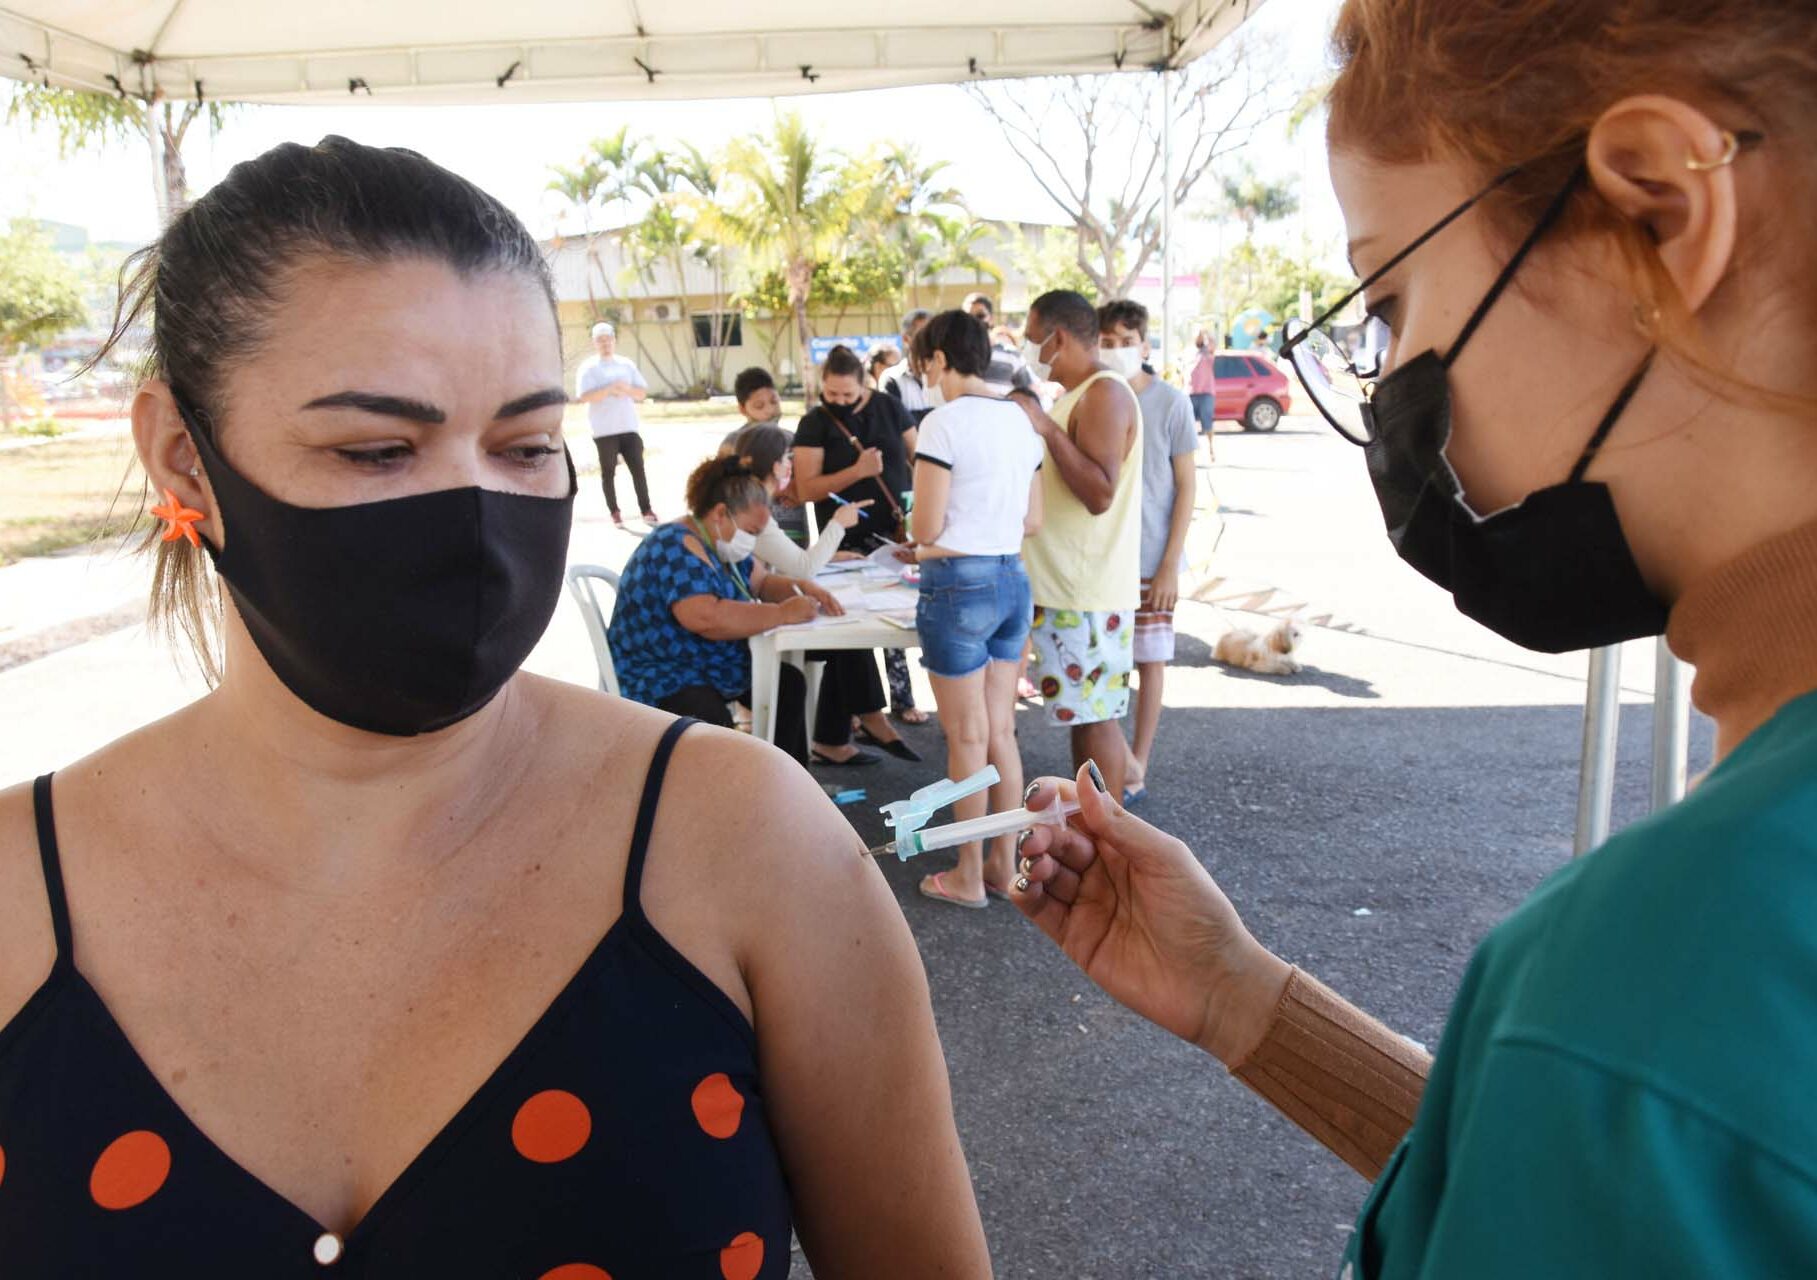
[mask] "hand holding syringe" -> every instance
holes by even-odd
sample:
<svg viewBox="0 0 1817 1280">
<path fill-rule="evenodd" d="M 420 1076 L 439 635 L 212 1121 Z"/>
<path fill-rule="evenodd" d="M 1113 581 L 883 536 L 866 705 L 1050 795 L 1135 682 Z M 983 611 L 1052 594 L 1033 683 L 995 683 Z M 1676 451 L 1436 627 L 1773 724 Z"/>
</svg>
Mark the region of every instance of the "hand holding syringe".
<svg viewBox="0 0 1817 1280">
<path fill-rule="evenodd" d="M 1056 796 L 1050 804 L 1039 810 L 1023 807 L 927 829 L 921 827 L 935 810 L 996 783 L 1000 779 L 994 767 L 990 766 L 960 783 L 945 779 L 916 791 L 909 799 L 883 806 L 887 824 L 896 829 L 896 839 L 866 850 L 867 856 L 881 856 L 893 852 L 902 862 L 916 854 L 1015 833 L 1041 825 L 1063 825 L 1067 817 L 1079 811 L 1079 803 Z"/>
</svg>

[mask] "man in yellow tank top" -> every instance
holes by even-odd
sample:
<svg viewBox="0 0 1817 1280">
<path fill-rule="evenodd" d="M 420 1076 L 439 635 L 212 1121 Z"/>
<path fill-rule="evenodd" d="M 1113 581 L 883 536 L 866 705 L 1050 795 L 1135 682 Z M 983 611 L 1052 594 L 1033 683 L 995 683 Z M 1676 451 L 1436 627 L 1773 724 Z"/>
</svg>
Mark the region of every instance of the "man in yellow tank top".
<svg viewBox="0 0 1817 1280">
<path fill-rule="evenodd" d="M 1074 769 L 1093 759 L 1110 795 L 1121 796 L 1127 753 L 1120 722 L 1128 707 L 1134 618 L 1140 598 L 1140 545 L 1142 422 L 1136 397 L 1123 378 L 1100 362 L 1097 311 L 1076 291 L 1051 291 L 1034 300 L 1028 316 L 1022 353 L 1036 379 L 1058 381 L 1065 390 L 1049 415 L 1031 393 L 1015 393 L 1048 450 L 1041 474 L 1045 517 L 1041 529 L 1024 543 L 1023 554 L 1033 597 L 1031 677 L 1041 691 L 1049 722 L 1070 728 Z"/>
</svg>

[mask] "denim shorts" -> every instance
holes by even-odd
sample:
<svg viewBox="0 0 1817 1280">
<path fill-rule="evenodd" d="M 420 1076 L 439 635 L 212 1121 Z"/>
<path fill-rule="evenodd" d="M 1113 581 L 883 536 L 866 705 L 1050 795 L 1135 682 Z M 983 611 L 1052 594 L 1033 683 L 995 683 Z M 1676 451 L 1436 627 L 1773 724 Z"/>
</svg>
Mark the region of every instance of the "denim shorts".
<svg viewBox="0 0 1817 1280">
<path fill-rule="evenodd" d="M 1030 626 L 1032 603 L 1028 579 L 1018 555 L 987 556 L 967 555 L 923 560 L 916 620 L 922 647 L 921 663 L 931 674 L 952 678 L 974 675 L 991 661 L 1019 662 Z"/>
</svg>

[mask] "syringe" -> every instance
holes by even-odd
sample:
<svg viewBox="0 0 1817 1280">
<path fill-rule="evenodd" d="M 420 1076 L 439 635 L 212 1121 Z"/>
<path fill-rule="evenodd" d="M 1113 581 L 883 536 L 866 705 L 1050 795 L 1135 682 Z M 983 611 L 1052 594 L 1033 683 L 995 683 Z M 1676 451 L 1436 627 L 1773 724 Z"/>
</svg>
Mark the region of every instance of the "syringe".
<svg viewBox="0 0 1817 1280">
<path fill-rule="evenodd" d="M 894 840 L 866 850 L 868 856 L 881 856 L 894 852 L 902 862 L 919 853 L 1015 833 L 1041 825 L 1062 825 L 1067 817 L 1079 811 L 1080 805 L 1075 801 L 1062 801 L 1057 797 L 1043 809 L 1017 808 L 932 828 L 911 831 Z"/>
</svg>

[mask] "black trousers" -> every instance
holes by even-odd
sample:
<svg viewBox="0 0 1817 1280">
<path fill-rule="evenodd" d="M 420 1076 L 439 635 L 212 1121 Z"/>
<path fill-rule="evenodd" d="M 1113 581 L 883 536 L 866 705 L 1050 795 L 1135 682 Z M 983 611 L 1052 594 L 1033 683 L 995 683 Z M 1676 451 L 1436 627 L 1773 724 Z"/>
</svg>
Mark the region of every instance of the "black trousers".
<svg viewBox="0 0 1817 1280">
<path fill-rule="evenodd" d="M 630 473 L 640 513 L 653 511 L 648 489 L 644 465 L 643 442 L 639 433 L 631 432 L 594 438 L 600 464 L 603 491 L 610 511 L 616 516 L 620 510 L 615 484 L 615 475 L 618 459 L 622 456 Z"/>
<path fill-rule="evenodd" d="M 811 651 L 807 658 L 825 662 L 815 716 L 813 742 L 837 748 L 851 741 L 851 716 L 879 711 L 885 707 L 885 695 L 872 652 L 868 650 Z"/>
<path fill-rule="evenodd" d="M 806 766 L 808 759 L 805 703 L 806 697 L 806 682 L 799 669 L 784 662 L 780 668 L 777 696 L 775 745 Z M 725 696 L 707 685 L 693 685 L 659 701 L 658 707 L 673 714 L 693 717 L 703 722 L 727 728 L 734 726 Z M 748 702 L 749 690 L 739 697 Z"/>
</svg>

